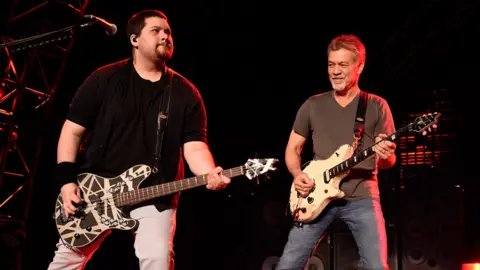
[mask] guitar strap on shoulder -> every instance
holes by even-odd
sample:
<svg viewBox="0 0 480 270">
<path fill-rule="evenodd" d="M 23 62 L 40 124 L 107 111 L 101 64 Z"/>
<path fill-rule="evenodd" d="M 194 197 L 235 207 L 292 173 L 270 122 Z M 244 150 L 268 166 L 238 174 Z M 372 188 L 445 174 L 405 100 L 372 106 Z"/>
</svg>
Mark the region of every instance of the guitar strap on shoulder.
<svg viewBox="0 0 480 270">
<path fill-rule="evenodd" d="M 154 156 L 154 165 L 152 171 L 153 173 L 157 173 L 161 165 L 160 163 L 161 157 L 161 152 L 163 140 L 163 135 L 164 135 L 167 124 L 170 102 L 170 98 L 171 94 L 170 94 L 172 86 L 174 73 L 170 68 L 166 67 L 166 70 L 169 77 L 169 83 L 166 88 L 159 106 L 159 111 L 157 119 L 157 134 L 155 151 Z"/>
<path fill-rule="evenodd" d="M 367 103 L 367 99 L 368 93 L 364 91 L 360 90 L 360 98 L 358 104 L 357 111 L 355 119 L 354 128 L 354 138 L 355 140 L 353 144 L 354 150 L 356 150 L 359 144 L 359 143 L 363 137 L 364 131 L 365 119 Z"/>
</svg>

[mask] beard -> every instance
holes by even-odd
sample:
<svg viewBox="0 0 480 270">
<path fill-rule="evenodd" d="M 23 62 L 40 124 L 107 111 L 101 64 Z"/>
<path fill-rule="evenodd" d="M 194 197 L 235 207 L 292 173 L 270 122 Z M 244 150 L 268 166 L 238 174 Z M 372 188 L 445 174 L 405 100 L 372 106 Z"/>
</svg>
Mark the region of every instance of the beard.
<svg viewBox="0 0 480 270">
<path fill-rule="evenodd" d="M 158 45 L 155 51 L 156 57 L 165 61 L 171 59 L 173 52 L 173 45 Z"/>
<path fill-rule="evenodd" d="M 348 89 L 349 89 L 355 85 L 355 81 L 350 81 L 346 79 L 344 79 L 336 81 L 330 78 L 330 80 L 332 87 L 335 91 L 344 91 Z"/>
<path fill-rule="evenodd" d="M 344 79 L 336 81 L 332 79 L 330 79 L 331 84 L 333 89 L 336 91 L 342 91 L 346 89 L 348 84 L 347 85 L 347 81 Z"/>
</svg>

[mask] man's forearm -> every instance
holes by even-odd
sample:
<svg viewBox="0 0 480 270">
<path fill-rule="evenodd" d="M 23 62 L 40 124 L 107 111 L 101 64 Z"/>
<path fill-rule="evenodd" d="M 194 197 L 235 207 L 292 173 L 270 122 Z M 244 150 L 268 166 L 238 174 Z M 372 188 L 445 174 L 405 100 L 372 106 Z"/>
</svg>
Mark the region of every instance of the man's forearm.
<svg viewBox="0 0 480 270">
<path fill-rule="evenodd" d="M 301 167 L 301 158 L 300 154 L 296 151 L 292 149 L 287 149 L 285 153 L 285 159 L 286 165 L 289 171 L 293 177 L 295 177 L 302 172 Z"/>
<path fill-rule="evenodd" d="M 76 159 L 80 145 L 82 137 L 80 136 L 75 135 L 71 134 L 62 134 L 60 137 L 57 150 L 57 163 L 66 162 L 72 162 L 72 163 L 76 162 Z"/>
<path fill-rule="evenodd" d="M 66 120 L 62 128 L 57 148 L 57 163 L 66 162 L 76 162 L 76 157 L 78 153 L 82 138 L 86 131 L 85 128 L 73 122 Z"/>
<path fill-rule="evenodd" d="M 66 184 L 73 183 L 77 183 L 78 168 L 78 164 L 76 164 L 76 158 L 78 151 L 81 139 L 80 137 L 71 134 L 62 134 L 59 140 L 57 152 L 57 157 L 56 180 L 60 189 Z"/>
<path fill-rule="evenodd" d="M 187 162 L 192 173 L 196 175 L 201 175 L 206 174 L 213 170 L 216 166 L 211 152 L 206 144 L 202 142 L 195 142 L 185 147 L 185 158 Z"/>
<path fill-rule="evenodd" d="M 56 176 L 56 180 L 60 188 L 69 183 L 77 183 L 78 165 L 76 162 L 76 158 L 79 150 L 80 144 L 84 134 L 85 130 L 84 128 L 74 123 L 67 120 L 64 125 L 61 132 L 57 148 L 57 159 Z"/>
</svg>

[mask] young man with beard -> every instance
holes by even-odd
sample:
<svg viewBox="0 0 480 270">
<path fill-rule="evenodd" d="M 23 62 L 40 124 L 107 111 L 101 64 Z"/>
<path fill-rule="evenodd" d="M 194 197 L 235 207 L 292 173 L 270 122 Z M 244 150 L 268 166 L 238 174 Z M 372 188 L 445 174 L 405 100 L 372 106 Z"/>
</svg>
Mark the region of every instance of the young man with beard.
<svg viewBox="0 0 480 270">
<path fill-rule="evenodd" d="M 220 174 L 222 168 L 215 165 L 214 160 L 207 144 L 206 113 L 202 97 L 194 85 L 181 75 L 167 67 L 166 63 L 172 56 L 174 45 L 171 31 L 167 18 L 162 12 L 155 10 L 145 10 L 134 15 L 128 22 L 127 32 L 134 57 L 104 66 L 93 72 L 80 87 L 74 97 L 59 139 L 57 156 L 58 170 L 57 174 L 66 215 L 73 215 L 78 209 L 73 202 L 79 205 L 82 201 L 79 187 L 76 179 L 79 173 L 87 172 L 106 177 L 115 177 L 135 165 L 146 164 L 159 171 L 152 174 L 145 180 L 143 187 L 174 181 L 184 177 L 182 153 L 191 171 L 196 175 L 209 174 L 207 188 L 215 190 L 222 188 L 229 183 L 230 179 Z M 178 194 L 149 201 L 137 206 L 128 214 L 139 221 L 139 225 L 135 232 L 135 253 L 139 260 L 141 270 L 173 269 L 173 241 Z M 105 233 L 89 245 L 79 249 L 70 249 L 60 240 L 57 245 L 57 251 L 48 269 L 54 270 L 82 269 L 109 233 Z M 157 122 L 164 122 L 164 118 L 159 116 L 160 106 L 165 104 L 168 108 L 167 121 L 162 128 L 165 132 L 160 144 L 157 135 Z M 77 159 L 81 142 L 85 134 L 92 131 L 82 160 Z"/>
<path fill-rule="evenodd" d="M 354 137 L 354 124 L 361 93 L 358 82 L 366 61 L 366 53 L 364 45 L 355 35 L 342 35 L 333 39 L 328 46 L 328 74 L 333 90 L 313 96 L 306 100 L 298 110 L 285 152 L 286 165 L 293 178 L 294 188 L 304 197 L 314 186 L 314 182 L 302 171 L 300 154 L 308 137 L 312 135 L 314 159 L 327 159 L 343 144 L 353 145 Z M 341 183 L 340 188 L 346 195 L 343 199 L 331 202 L 323 211 L 316 220 L 291 228 L 287 243 L 276 269 L 280 270 L 293 269 L 304 269 L 317 243 L 334 219 L 340 218 L 348 225 L 358 245 L 360 260 L 359 265 L 360 269 L 388 269 L 387 260 L 387 241 L 385 223 L 381 207 L 377 178 L 377 168 L 390 168 L 396 163 L 395 144 L 389 141 L 385 141 L 378 144 L 375 148 L 376 155 L 367 159 L 355 166 Z M 394 121 L 388 104 L 382 97 L 368 93 L 364 129 L 363 140 L 360 145 L 360 150 L 371 145 L 395 131 Z"/>
</svg>

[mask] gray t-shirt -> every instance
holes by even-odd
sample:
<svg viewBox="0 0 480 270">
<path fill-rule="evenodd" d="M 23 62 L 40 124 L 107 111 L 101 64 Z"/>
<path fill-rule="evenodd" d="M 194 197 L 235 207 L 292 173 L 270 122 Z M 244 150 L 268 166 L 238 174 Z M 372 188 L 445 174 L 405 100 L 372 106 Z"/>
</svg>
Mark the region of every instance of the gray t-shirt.
<svg viewBox="0 0 480 270">
<path fill-rule="evenodd" d="M 354 141 L 354 125 L 359 99 L 359 94 L 344 108 L 336 101 L 332 90 L 312 96 L 305 101 L 299 109 L 293 126 L 293 130 L 300 135 L 306 138 L 312 137 L 314 159 L 327 159 L 342 145 L 347 144 L 351 145 Z M 377 169 L 375 155 L 373 155 L 352 168 L 348 176 L 342 180 L 340 188 L 345 194 L 345 199 L 358 199 L 368 197 L 379 198 L 379 192 L 377 178 Z M 389 135 L 395 132 L 394 122 L 389 105 L 386 100 L 376 95 L 369 93 L 368 98 L 365 119 L 364 136 L 358 149 L 364 149 L 374 144 L 375 137 L 382 133 Z"/>
</svg>

